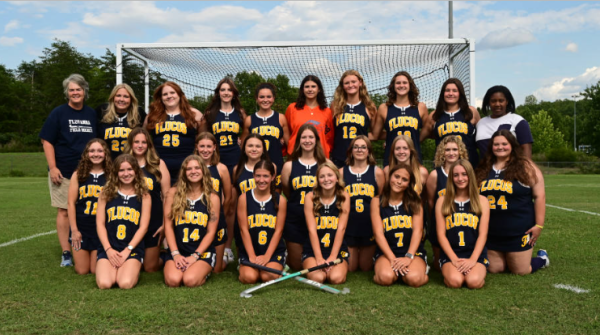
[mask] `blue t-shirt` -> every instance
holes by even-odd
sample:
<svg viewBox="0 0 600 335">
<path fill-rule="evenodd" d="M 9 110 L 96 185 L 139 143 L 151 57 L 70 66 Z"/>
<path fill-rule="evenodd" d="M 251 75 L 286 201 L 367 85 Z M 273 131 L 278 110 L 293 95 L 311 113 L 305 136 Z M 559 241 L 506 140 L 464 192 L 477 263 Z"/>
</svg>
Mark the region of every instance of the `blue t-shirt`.
<svg viewBox="0 0 600 335">
<path fill-rule="evenodd" d="M 74 109 L 67 104 L 55 107 L 46 120 L 39 135 L 40 138 L 48 142 L 54 146 L 56 166 L 60 171 L 64 178 L 70 178 L 76 168 L 87 143 L 92 139 L 96 137 L 96 113 L 92 108 L 85 106 L 80 110 Z"/>
</svg>

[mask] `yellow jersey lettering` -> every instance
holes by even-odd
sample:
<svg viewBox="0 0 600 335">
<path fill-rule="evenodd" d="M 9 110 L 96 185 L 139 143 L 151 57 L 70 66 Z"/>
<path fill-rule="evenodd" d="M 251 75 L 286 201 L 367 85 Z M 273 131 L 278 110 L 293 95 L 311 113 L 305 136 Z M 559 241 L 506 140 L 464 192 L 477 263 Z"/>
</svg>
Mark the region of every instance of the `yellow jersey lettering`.
<svg viewBox="0 0 600 335">
<path fill-rule="evenodd" d="M 278 127 L 267 125 L 263 126 L 260 126 L 256 128 L 252 129 L 252 133 L 256 133 L 262 136 L 270 136 L 274 137 L 278 139 L 280 138 L 280 130 Z"/>
<path fill-rule="evenodd" d="M 93 197 L 98 198 L 101 191 L 102 191 L 103 187 L 104 186 L 96 185 L 84 185 L 86 186 L 81 186 L 79 189 L 79 199 L 81 199 L 89 197 Z"/>
<path fill-rule="evenodd" d="M 273 215 L 269 214 L 256 214 L 248 216 L 248 222 L 249 228 L 258 228 L 263 227 L 267 228 L 276 229 L 275 228 L 277 217 Z"/>
<path fill-rule="evenodd" d="M 386 232 L 389 231 L 397 229 L 408 228 L 412 228 L 412 216 L 404 215 L 395 215 L 397 216 L 392 216 L 383 220 L 383 225 Z"/>
<path fill-rule="evenodd" d="M 126 139 L 131 131 L 131 128 L 123 127 L 112 127 L 107 129 L 106 128 L 104 138 L 105 140 L 118 138 L 116 139 Z"/>
<path fill-rule="evenodd" d="M 468 127 L 467 123 L 459 121 L 455 121 L 451 122 L 447 122 L 441 125 L 437 128 L 439 137 L 442 137 L 449 134 L 463 134 L 468 135 Z"/>
<path fill-rule="evenodd" d="M 395 129 L 398 128 L 404 127 L 405 128 L 412 128 L 416 130 L 418 129 L 418 121 L 416 118 L 408 116 L 400 116 L 402 117 L 398 117 L 390 119 L 388 123 L 388 128 L 389 126 L 390 131 Z"/>
<path fill-rule="evenodd" d="M 365 119 L 364 115 L 357 114 L 353 113 L 343 113 L 337 118 L 336 122 L 336 126 L 340 125 L 342 123 L 351 123 L 360 125 L 364 127 L 365 123 Z"/>
<path fill-rule="evenodd" d="M 213 130 L 213 134 L 217 134 L 227 132 L 239 133 L 239 124 L 235 122 L 229 121 L 220 121 L 222 122 L 217 122 L 212 125 Z"/>
<path fill-rule="evenodd" d="M 316 177 L 314 176 L 309 176 L 306 175 L 302 176 L 293 178 L 292 183 L 293 189 L 296 190 L 302 188 L 309 187 L 313 188 L 315 183 Z"/>
<path fill-rule="evenodd" d="M 159 124 L 155 129 L 156 134 L 159 134 L 165 132 L 177 132 L 183 134 L 187 134 L 187 127 L 185 123 L 184 122 L 174 121 L 166 121 L 164 122 Z"/>
<path fill-rule="evenodd" d="M 365 196 L 374 197 L 375 190 L 373 185 L 361 183 L 355 183 L 357 184 L 347 185 L 345 189 L 347 193 L 348 192 L 351 197 L 356 196 Z"/>
</svg>

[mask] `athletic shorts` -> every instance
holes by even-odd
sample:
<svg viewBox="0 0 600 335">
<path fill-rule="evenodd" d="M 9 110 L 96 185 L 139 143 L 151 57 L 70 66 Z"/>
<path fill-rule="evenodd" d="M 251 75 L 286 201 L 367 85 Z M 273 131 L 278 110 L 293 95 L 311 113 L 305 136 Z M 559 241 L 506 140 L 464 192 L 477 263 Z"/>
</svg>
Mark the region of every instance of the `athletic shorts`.
<svg viewBox="0 0 600 335">
<path fill-rule="evenodd" d="M 212 244 L 214 247 L 219 246 L 225 244 L 228 238 L 227 227 L 226 221 L 223 212 L 221 212 L 216 233 Z"/>
<path fill-rule="evenodd" d="M 374 236 L 370 237 L 357 237 L 353 236 L 345 235 L 344 239 L 349 247 L 363 247 L 372 246 L 376 245 L 376 242 Z"/>
<path fill-rule="evenodd" d="M 87 237 L 82 235 L 81 246 L 81 250 L 85 250 L 90 252 L 98 250 L 101 246 L 100 240 L 96 237 L 97 238 L 93 238 Z M 70 235 L 69 238 L 69 243 L 72 244 L 72 241 Z"/>
<path fill-rule="evenodd" d="M 436 224 L 435 219 L 433 219 L 427 223 L 427 237 L 433 247 L 437 247 L 438 248 L 440 247 L 437 235 Z"/>
<path fill-rule="evenodd" d="M 198 260 L 199 261 L 204 261 L 214 269 L 216 262 L 216 252 L 215 254 L 214 249 L 211 251 L 204 252 Z M 167 252 L 165 258 L 165 263 L 169 261 L 174 261 L 172 256 L 170 252 Z M 187 257 L 191 255 L 181 254 L 183 257 Z"/>
<path fill-rule="evenodd" d="M 487 268 L 489 265 L 489 261 L 487 255 L 487 250 L 485 247 L 478 259 L 477 262 L 482 264 Z M 440 253 L 440 257 L 439 262 L 440 268 L 446 263 L 451 262 L 451 261 L 446 254 L 442 251 Z M 458 254 L 456 255 L 460 258 L 468 258 L 471 256 L 463 254 L 463 255 Z"/>
<path fill-rule="evenodd" d="M 135 259 L 139 261 L 139 262 L 143 264 L 144 250 L 145 249 L 141 248 L 137 247 L 132 250 L 127 260 L 131 259 Z M 98 248 L 97 260 L 104 259 L 108 259 L 107 253 L 104 250 L 102 246 L 100 246 L 99 250 Z"/>
<path fill-rule="evenodd" d="M 157 234 L 154 238 L 153 236 L 160 227 L 162 224 L 162 220 L 159 221 L 161 222 L 155 223 L 153 224 L 151 220 L 150 225 L 146 234 L 144 237 L 143 242 L 145 246 L 145 248 L 150 248 L 159 246 L 159 244 L 160 234 Z"/>
<path fill-rule="evenodd" d="M 486 245 L 487 249 L 502 252 L 519 252 L 528 250 L 532 248 L 532 247 L 529 243 L 531 235 L 527 234 L 519 236 L 494 236 L 488 235 Z"/>
<path fill-rule="evenodd" d="M 284 268 L 287 257 L 287 251 L 283 248 L 275 251 L 269 261 L 269 263 L 274 262 L 278 263 L 279 264 Z M 249 261 L 249 256 L 244 252 L 246 251 L 240 250 L 238 259 L 238 263 L 241 264 L 242 261 Z"/>
<path fill-rule="evenodd" d="M 48 182 L 51 199 L 51 206 L 56 208 L 63 209 L 68 209 L 68 192 L 70 183 L 70 179 L 63 178 L 61 184 L 57 186 L 57 185 L 53 184 L 50 177 L 50 173 L 48 173 Z"/>
<path fill-rule="evenodd" d="M 306 244 L 303 248 L 302 256 L 301 260 L 303 261 L 308 258 L 314 258 L 315 256 L 312 247 L 307 247 Z M 338 257 L 342 259 L 343 260 L 348 261 L 349 256 L 349 252 L 347 248 L 347 247 L 342 246 L 338 255 Z M 326 259 L 330 257 L 330 254 L 322 254 L 323 258 Z"/>
<path fill-rule="evenodd" d="M 284 230 L 283 237 L 286 242 L 291 242 L 300 244 L 304 244 L 308 237 L 308 233 L 307 228 L 305 222 L 303 227 L 299 224 L 291 223 L 286 218 L 286 222 L 284 226 Z"/>
<path fill-rule="evenodd" d="M 415 254 L 415 257 L 419 257 L 425 261 L 425 263 L 427 263 L 427 259 L 426 252 L 422 247 L 420 247 Z M 385 258 L 385 254 L 381 252 L 381 251 L 378 247 L 373 257 L 374 264 L 376 262 L 379 257 L 384 256 Z M 395 257 L 404 257 L 406 253 L 402 254 L 395 254 Z"/>
</svg>

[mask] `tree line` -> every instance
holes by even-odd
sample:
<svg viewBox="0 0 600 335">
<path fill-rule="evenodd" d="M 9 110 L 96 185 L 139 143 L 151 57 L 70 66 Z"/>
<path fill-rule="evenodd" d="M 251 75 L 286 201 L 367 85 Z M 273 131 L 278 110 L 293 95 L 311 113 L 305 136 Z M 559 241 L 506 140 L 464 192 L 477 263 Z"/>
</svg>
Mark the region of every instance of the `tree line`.
<svg viewBox="0 0 600 335">
<path fill-rule="evenodd" d="M 80 52 L 67 41 L 54 40 L 50 46 L 44 49 L 40 58 L 29 62 L 24 61 L 15 69 L 9 69 L 0 63 L 0 152 L 41 151 L 41 146 L 38 134 L 46 118 L 54 108 L 66 102 L 61 81 L 73 72 L 82 74 L 90 84 L 90 90 L 86 104 L 93 108 L 105 102 L 115 84 L 116 72 L 116 55 L 107 49 L 103 56 L 98 57 Z M 529 122 L 534 139 L 533 154 L 544 155 L 546 159 L 575 160 L 574 145 L 574 101 L 566 99 L 552 102 L 538 101 L 532 94 L 515 110 Z M 297 100 L 298 88 L 291 85 L 287 76 L 281 74 L 274 78 L 264 78 L 257 73 L 242 72 L 228 75 L 234 80 L 240 93 L 241 104 L 249 115 L 254 113 L 257 108 L 254 97 L 254 89 L 260 82 L 269 82 L 277 86 L 277 95 L 273 109 L 283 113 L 289 104 Z M 592 154 L 600 157 L 600 81 L 579 93 L 581 99 L 576 102 L 577 114 L 577 145 L 589 145 Z M 143 76 L 144 68 L 125 56 L 124 76 L 137 94 L 142 106 L 144 87 Z M 187 97 L 192 105 L 201 111 L 205 111 L 212 96 Z M 424 160 L 431 160 L 436 147 L 431 139 L 422 144 Z M 150 72 L 150 91 L 166 80 L 159 73 Z M 387 100 L 384 94 L 375 94 L 371 97 L 377 106 Z M 381 157 L 383 150 L 380 142 L 375 145 L 376 154 Z"/>
</svg>

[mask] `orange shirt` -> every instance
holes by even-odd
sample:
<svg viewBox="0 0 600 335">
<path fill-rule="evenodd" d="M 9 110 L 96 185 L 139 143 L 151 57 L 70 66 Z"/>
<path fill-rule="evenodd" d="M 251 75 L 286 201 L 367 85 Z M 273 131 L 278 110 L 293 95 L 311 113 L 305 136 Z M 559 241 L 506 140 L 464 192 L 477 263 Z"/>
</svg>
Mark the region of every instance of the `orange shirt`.
<svg viewBox="0 0 600 335">
<path fill-rule="evenodd" d="M 295 108 L 296 103 L 292 103 L 287 107 L 285 114 L 290 132 L 290 136 L 288 148 L 288 155 L 293 152 L 297 133 L 299 128 L 306 123 L 310 123 L 314 125 L 318 132 L 324 152 L 327 158 L 329 158 L 331 148 L 333 147 L 334 134 L 332 112 L 329 107 L 322 110 L 318 107 L 312 108 L 305 105 L 304 108 L 299 110 Z"/>
</svg>

